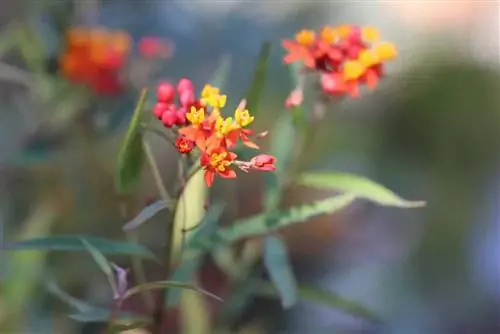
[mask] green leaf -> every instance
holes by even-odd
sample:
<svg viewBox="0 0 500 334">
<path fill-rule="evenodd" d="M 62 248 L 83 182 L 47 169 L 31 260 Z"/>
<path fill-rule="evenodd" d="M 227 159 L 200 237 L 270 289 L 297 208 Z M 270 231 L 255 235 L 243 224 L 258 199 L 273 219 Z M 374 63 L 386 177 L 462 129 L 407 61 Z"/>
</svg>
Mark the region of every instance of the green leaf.
<svg viewBox="0 0 500 334">
<path fill-rule="evenodd" d="M 83 236 L 54 236 L 56 237 L 51 237 L 31 239 L 12 243 L 5 245 L 5 250 L 16 251 L 26 251 L 30 250 L 51 251 L 87 251 L 81 240 L 84 239 L 103 254 L 135 255 L 150 259 L 155 259 L 154 255 L 149 250 L 142 246 L 131 243 L 121 242 L 97 237 Z"/>
<path fill-rule="evenodd" d="M 390 190 L 374 182 L 367 178 L 351 174 L 343 173 L 338 173 L 319 172 L 315 173 L 305 173 L 299 177 L 298 182 L 303 185 L 320 189 L 329 189 L 351 194 L 358 198 L 362 198 L 384 206 L 394 206 L 404 208 L 413 208 L 425 206 L 425 201 L 409 201 L 400 197 Z"/>
<path fill-rule="evenodd" d="M 255 116 L 258 112 L 259 103 L 262 91 L 264 90 L 266 81 L 268 65 L 269 60 L 271 52 L 271 44 L 268 42 L 264 42 L 261 47 L 254 71 L 252 81 L 246 96 L 247 103 L 246 106 L 250 111 L 251 114 Z"/>
<path fill-rule="evenodd" d="M 93 307 L 92 309 L 78 312 L 73 314 L 69 314 L 69 318 L 76 321 L 85 323 L 90 322 L 107 322 L 111 315 L 111 310 L 102 308 Z M 135 314 L 128 312 L 121 311 L 116 315 L 117 321 L 126 323 L 147 322 L 147 319 Z"/>
<path fill-rule="evenodd" d="M 349 300 L 335 293 L 328 290 L 312 286 L 304 285 L 298 285 L 298 298 L 302 300 L 329 307 L 335 310 L 341 311 L 356 317 L 362 318 L 377 323 L 381 323 L 381 318 L 376 313 L 361 305 L 355 301 Z M 260 282 L 256 286 L 259 288 L 254 292 L 260 295 L 271 297 L 281 297 L 276 287 L 267 282 Z"/>
<path fill-rule="evenodd" d="M 93 259 L 99 267 L 105 274 L 105 275 L 109 277 L 113 277 L 113 272 L 111 267 L 108 261 L 100 251 L 93 246 L 86 240 L 82 238 L 81 237 L 81 241 L 85 248 L 91 255 Z"/>
<path fill-rule="evenodd" d="M 269 274 L 271 279 L 281 298 L 283 308 L 287 309 L 295 305 L 297 301 L 297 283 L 290 264 L 286 247 L 280 238 L 273 236 L 265 237 L 264 243 L 263 256 L 264 264 Z"/>
<path fill-rule="evenodd" d="M 200 239 L 212 234 L 216 231 L 220 216 L 221 216 L 225 207 L 225 204 L 221 202 L 216 202 L 211 205 L 200 223 L 200 226 L 189 235 L 187 236 L 186 249 L 192 248 L 191 245 L 196 243 Z M 190 281 L 198 268 L 202 264 L 201 253 L 196 256 L 189 259 L 182 260 L 181 264 L 174 272 L 172 276 L 172 280 L 177 281 Z M 170 306 L 177 305 L 181 296 L 181 291 L 175 290 L 167 295 L 167 305 Z"/>
<path fill-rule="evenodd" d="M 155 202 L 151 204 L 145 208 L 134 218 L 128 222 L 123 226 L 123 230 L 127 231 L 130 230 L 135 229 L 150 219 L 154 216 L 159 212 L 165 209 L 171 209 L 172 205 L 171 201 L 160 200 Z"/>
<path fill-rule="evenodd" d="M 157 281 L 155 282 L 151 282 L 139 285 L 132 288 L 126 291 L 124 295 L 124 299 L 130 298 L 130 297 L 143 291 L 147 291 L 159 289 L 169 289 L 173 288 L 178 289 L 185 289 L 192 290 L 220 301 L 224 301 L 221 298 L 207 291 L 186 283 L 171 281 Z"/>
<path fill-rule="evenodd" d="M 293 207 L 283 212 L 279 212 L 275 211 L 268 213 L 259 214 L 248 218 L 237 220 L 232 226 L 221 229 L 212 236 L 207 236 L 198 240 L 193 240 L 193 243 L 185 249 L 190 252 L 209 251 L 218 245 L 231 243 L 242 238 L 267 234 L 282 228 L 295 224 L 307 221 L 317 216 L 334 213 L 344 208 L 353 202 L 355 198 L 352 194 L 345 194 L 304 205 Z"/>
<path fill-rule="evenodd" d="M 216 70 L 214 73 L 213 77 L 210 82 L 213 86 L 218 88 L 223 91 L 230 70 L 232 61 L 232 57 L 229 55 L 223 55 L 219 61 L 219 65 L 218 65 Z"/>
<path fill-rule="evenodd" d="M 296 131 L 292 123 L 292 119 L 290 113 L 285 113 L 280 116 L 271 134 L 270 141 L 270 147 L 267 153 L 276 157 L 276 171 L 272 173 L 265 173 L 265 181 L 266 191 L 264 199 L 264 204 L 265 210 L 273 210 L 279 203 L 281 190 L 285 180 L 287 167 L 291 161 L 296 135 Z"/>
<path fill-rule="evenodd" d="M 68 305 L 80 312 L 85 312 L 89 311 L 95 307 L 91 305 L 72 296 L 65 291 L 60 288 L 54 279 L 50 279 L 46 281 L 46 283 L 48 292 L 59 299 L 64 302 Z"/>
<path fill-rule="evenodd" d="M 174 235 L 172 239 L 173 245 L 171 246 L 175 251 L 176 256 L 181 247 L 183 239 L 185 234 L 185 230 L 189 230 L 199 225 L 205 214 L 205 204 L 208 193 L 208 189 L 205 183 L 203 169 L 199 169 L 188 181 L 178 201 L 173 223 L 174 225 Z"/>
<path fill-rule="evenodd" d="M 118 155 L 116 175 L 115 176 L 115 187 L 117 192 L 121 194 L 129 193 L 136 184 L 138 182 L 144 161 L 145 155 L 143 149 L 142 140 L 143 136 L 140 130 L 140 121 L 147 94 L 147 90 L 145 88 L 142 92 L 131 120 L 130 124 L 123 141 Z"/>
</svg>

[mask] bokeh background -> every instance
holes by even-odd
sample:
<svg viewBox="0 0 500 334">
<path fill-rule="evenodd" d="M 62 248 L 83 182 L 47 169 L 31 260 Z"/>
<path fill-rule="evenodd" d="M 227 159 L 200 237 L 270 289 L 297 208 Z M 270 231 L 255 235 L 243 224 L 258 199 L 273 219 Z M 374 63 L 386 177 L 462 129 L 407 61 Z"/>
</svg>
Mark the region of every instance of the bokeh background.
<svg viewBox="0 0 500 334">
<path fill-rule="evenodd" d="M 124 201 L 135 213 L 157 195 L 151 174 L 146 170 L 136 195 L 123 198 L 114 194 L 113 175 L 117 151 L 137 99 L 136 90 L 113 98 L 78 101 L 29 64 L 48 64 L 60 51 L 62 27 L 73 24 L 96 24 L 128 32 L 134 40 L 153 35 L 170 40 L 173 55 L 157 65 L 157 72 L 143 82 L 140 67 L 127 74 L 138 86 L 164 79 L 192 78 L 199 87 L 209 80 L 223 55 L 232 57 L 226 90 L 234 105 L 246 90 L 261 43 L 270 40 L 272 49 L 268 80 L 257 126 L 263 129 L 272 126 L 283 109 L 283 101 L 293 86 L 287 69 L 282 65 L 280 42 L 302 28 L 349 23 L 377 26 L 386 40 L 397 42 L 400 57 L 388 67 L 388 77 L 375 92 L 364 91 L 360 100 L 347 100 L 329 113 L 319 132 L 313 149 L 304 158 L 309 168 L 353 172 L 372 178 L 406 198 L 427 200 L 427 208 L 416 210 L 389 209 L 361 202 L 343 213 L 314 220 L 284 231 L 299 281 L 325 287 L 374 311 L 384 319 L 384 326 L 376 328 L 344 312 L 306 303 L 284 312 L 278 300 L 256 298 L 236 316 L 235 333 L 304 333 L 487 334 L 500 332 L 500 163 L 499 1 L 374 1 L 264 1 L 234 0 L 118 1 L 52 0 L 20 1 L 4 0 L 0 6 L 1 31 L 16 29 L 24 22 L 36 33 L 36 42 L 20 34 L 0 40 L 0 197 L 1 238 L 5 242 L 36 235 L 77 233 L 123 239 L 122 226 L 130 214 L 122 211 Z M 46 291 L 46 277 L 55 277 L 60 288 L 83 300 L 103 305 L 109 296 L 108 284 L 88 255 L 80 254 L 55 254 L 28 260 L 17 254 L 1 252 L 0 323 L 3 310 L 21 305 L 23 327 L 12 333 L 0 327 L 0 334 L 40 334 L 99 333 L 100 324 L 82 324 L 67 318 L 67 306 Z M 243 176 L 231 194 L 234 216 L 244 216 L 259 211 L 259 187 L 253 178 Z M 175 178 L 173 151 L 151 137 L 151 143 L 165 181 Z M 140 241 L 155 251 L 165 243 L 159 223 L 144 228 Z M 302 189 L 287 191 L 288 202 L 306 201 L 322 195 Z M 225 283 L 208 267 L 207 279 L 215 290 Z M 14 278 L 11 274 L 17 260 L 25 263 L 23 274 Z M 23 52 L 17 52 L 10 47 L 24 38 Z M 160 275 L 150 268 L 152 277 Z M 198 334 L 214 332 L 208 328 Z"/>
</svg>

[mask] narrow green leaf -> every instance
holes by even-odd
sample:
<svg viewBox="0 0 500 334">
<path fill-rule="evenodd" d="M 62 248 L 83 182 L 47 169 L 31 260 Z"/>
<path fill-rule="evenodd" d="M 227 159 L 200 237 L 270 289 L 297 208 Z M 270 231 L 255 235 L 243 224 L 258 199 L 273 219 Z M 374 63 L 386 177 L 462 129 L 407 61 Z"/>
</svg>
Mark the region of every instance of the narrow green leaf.
<svg viewBox="0 0 500 334">
<path fill-rule="evenodd" d="M 266 210 L 273 210 L 278 204 L 282 187 L 285 181 L 287 167 L 291 161 L 296 135 L 296 131 L 292 123 L 292 119 L 290 113 L 285 113 L 280 116 L 271 134 L 270 143 L 269 154 L 276 157 L 276 171 L 272 173 L 265 173 L 265 179 L 266 191 L 264 199 L 264 205 Z"/>
<path fill-rule="evenodd" d="M 255 66 L 252 80 L 248 91 L 246 95 L 247 104 L 246 105 L 249 110 L 251 114 L 255 116 L 258 112 L 258 110 L 261 94 L 264 91 L 267 75 L 268 64 L 271 52 L 271 44 L 268 42 L 264 42 L 261 47 L 257 61 Z"/>
<path fill-rule="evenodd" d="M 102 308 L 93 307 L 92 309 L 75 313 L 69 315 L 69 318 L 76 321 L 85 323 L 90 322 L 107 322 L 111 315 L 111 310 Z M 147 319 L 135 314 L 128 312 L 121 311 L 116 315 L 117 321 L 126 323 L 147 322 Z"/>
<path fill-rule="evenodd" d="M 210 82 L 214 86 L 220 89 L 221 90 L 223 90 L 226 83 L 227 78 L 230 71 L 232 61 L 232 57 L 229 55 L 223 55 L 219 61 L 219 63 L 215 72 Z"/>
<path fill-rule="evenodd" d="M 130 192 L 137 182 L 138 182 L 145 157 L 142 144 L 142 135 L 140 129 L 140 120 L 147 95 L 147 90 L 143 89 L 130 123 L 129 127 L 126 133 L 118 155 L 116 175 L 115 176 L 115 185 L 117 192 L 121 194 Z"/>
<path fill-rule="evenodd" d="M 111 277 L 113 277 L 113 272 L 111 267 L 108 261 L 100 251 L 93 246 L 86 240 L 82 238 L 81 237 L 81 241 L 85 248 L 90 254 L 95 262 L 99 266 L 100 270 L 104 272 L 106 276 Z"/>
<path fill-rule="evenodd" d="M 130 230 L 135 229 L 150 219 L 154 216 L 159 212 L 165 209 L 171 209 L 172 205 L 171 201 L 160 200 L 153 203 L 145 208 L 134 218 L 128 222 L 123 226 L 123 230 L 127 231 Z"/>
<path fill-rule="evenodd" d="M 149 250 L 142 246 L 131 243 L 115 241 L 113 240 L 96 237 L 84 236 L 54 236 L 56 237 L 51 237 L 31 239 L 12 243 L 5 245 L 5 250 L 16 251 L 26 251 L 30 250 L 51 251 L 87 251 L 81 240 L 82 238 L 91 244 L 94 248 L 98 249 L 101 253 L 106 254 L 136 255 L 144 258 L 155 259 L 154 255 Z"/>
<path fill-rule="evenodd" d="M 124 293 L 124 299 L 130 298 L 132 296 L 141 292 L 142 291 L 146 291 L 160 289 L 169 289 L 173 288 L 178 289 L 185 289 L 192 290 L 210 297 L 219 301 L 223 301 L 221 298 L 205 290 L 199 288 L 190 284 L 180 282 L 170 281 L 158 281 L 154 282 L 151 282 L 139 285 L 130 289 Z"/>
<path fill-rule="evenodd" d="M 46 281 L 48 292 L 68 305 L 80 312 L 87 312 L 95 307 L 91 305 L 72 296 L 65 291 L 61 289 L 54 279 L 51 279 Z"/>
<path fill-rule="evenodd" d="M 344 312 L 350 315 L 368 320 L 377 323 L 381 322 L 381 318 L 372 311 L 356 302 L 356 301 L 349 300 L 331 291 L 313 286 L 303 285 L 298 285 L 298 298 L 307 301 L 317 304 L 326 306 L 336 310 Z M 260 295 L 271 297 L 281 297 L 277 289 L 273 284 L 266 282 L 261 282 L 257 285 L 258 289 L 254 292 Z"/>
<path fill-rule="evenodd" d="M 192 244 L 196 244 L 197 240 L 213 234 L 216 231 L 220 216 L 221 216 L 225 207 L 225 204 L 221 202 L 215 202 L 210 207 L 200 223 L 200 226 L 187 236 L 186 249 L 192 249 Z M 190 281 L 193 277 L 194 274 L 201 264 L 201 253 L 196 256 L 188 259 L 183 259 L 180 266 L 175 270 L 172 276 L 172 280 L 177 281 Z M 170 306 L 177 305 L 181 296 L 181 291 L 177 290 L 174 290 L 167 295 L 167 305 Z"/>
<path fill-rule="evenodd" d="M 410 201 L 403 199 L 390 190 L 374 182 L 367 178 L 351 174 L 343 173 L 338 173 L 319 172 L 315 173 L 306 173 L 299 177 L 298 182 L 303 185 L 320 189 L 328 189 L 337 190 L 344 193 L 350 193 L 358 198 L 362 198 L 384 206 L 394 206 L 404 208 L 415 208 L 425 206 L 425 201 Z"/>
<path fill-rule="evenodd" d="M 232 226 L 220 229 L 217 233 L 195 240 L 185 249 L 192 254 L 201 251 L 209 251 L 218 245 L 231 243 L 242 238 L 267 234 L 285 227 L 295 224 L 307 221 L 317 216 L 334 213 L 346 207 L 354 201 L 355 197 L 350 194 L 343 194 L 308 204 L 299 206 L 293 207 L 283 212 L 274 212 L 260 214 L 244 219 L 237 220 Z"/>
<path fill-rule="evenodd" d="M 263 256 L 264 264 L 269 274 L 271 279 L 281 298 L 283 308 L 287 309 L 295 305 L 297 301 L 297 283 L 290 264 L 286 247 L 280 238 L 273 236 L 265 237 L 264 243 Z"/>
<path fill-rule="evenodd" d="M 145 319 L 139 319 L 131 321 L 130 320 L 126 321 L 120 321 L 120 318 L 119 321 L 123 323 L 119 323 L 112 325 L 108 332 L 111 334 L 115 334 L 134 333 L 133 329 L 134 330 L 137 329 L 146 328 L 150 321 L 144 318 Z M 138 331 L 139 334 L 142 331 Z"/>
</svg>

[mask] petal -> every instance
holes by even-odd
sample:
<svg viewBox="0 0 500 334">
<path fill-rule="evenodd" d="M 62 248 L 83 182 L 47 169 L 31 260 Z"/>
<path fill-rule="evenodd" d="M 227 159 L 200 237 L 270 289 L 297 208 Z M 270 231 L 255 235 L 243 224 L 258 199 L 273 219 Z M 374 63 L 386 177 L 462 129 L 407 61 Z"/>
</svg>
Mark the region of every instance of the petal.
<svg viewBox="0 0 500 334">
<path fill-rule="evenodd" d="M 283 48 L 284 48 L 288 51 L 294 52 L 293 51 L 298 49 L 299 47 L 300 49 L 300 45 L 294 41 L 290 40 L 282 40 L 281 44 Z"/>
<path fill-rule="evenodd" d="M 188 139 L 194 141 L 195 138 L 198 131 L 199 130 L 191 126 L 187 127 L 181 128 L 178 130 L 180 132 L 178 133 L 184 136 Z"/>
<path fill-rule="evenodd" d="M 223 178 L 236 178 L 237 175 L 235 171 L 230 169 L 227 169 L 223 172 L 218 172 L 219 176 L 221 176 Z"/>
<path fill-rule="evenodd" d="M 243 140 L 243 144 L 248 147 L 250 148 L 259 149 L 261 148 L 256 144 L 249 140 Z"/>
<path fill-rule="evenodd" d="M 215 175 L 213 171 L 211 170 L 206 170 L 204 176 L 205 181 L 208 187 L 211 187 L 214 181 Z"/>
<path fill-rule="evenodd" d="M 228 152 L 229 156 L 229 160 L 235 160 L 238 156 L 236 153 L 232 152 Z"/>
</svg>

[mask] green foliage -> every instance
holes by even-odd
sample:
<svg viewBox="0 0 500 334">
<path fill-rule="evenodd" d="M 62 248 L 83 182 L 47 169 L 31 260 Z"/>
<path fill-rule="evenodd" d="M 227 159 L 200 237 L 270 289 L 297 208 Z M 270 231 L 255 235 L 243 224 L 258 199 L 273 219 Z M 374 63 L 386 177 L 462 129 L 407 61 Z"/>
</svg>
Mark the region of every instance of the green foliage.
<svg viewBox="0 0 500 334">
<path fill-rule="evenodd" d="M 118 156 L 115 178 L 115 183 L 116 191 L 121 194 L 129 193 L 138 182 L 144 161 L 143 136 L 139 128 L 141 116 L 147 96 L 147 90 L 144 89 L 142 92 L 134 112 L 128 129 L 123 140 Z"/>
<path fill-rule="evenodd" d="M 298 182 L 303 185 L 320 189 L 329 189 L 351 194 L 356 197 L 368 200 L 384 206 L 392 206 L 404 208 L 413 208 L 425 206 L 425 202 L 421 201 L 407 201 L 398 196 L 393 192 L 382 186 L 366 178 L 350 174 L 344 173 L 324 172 L 326 173 L 305 173 L 299 177 Z"/>
<path fill-rule="evenodd" d="M 264 235 L 294 224 L 305 222 L 317 216 L 334 213 L 342 209 L 351 204 L 355 197 L 349 194 L 344 194 L 311 203 L 290 208 L 285 211 L 274 211 L 267 213 L 263 213 L 235 221 L 230 227 L 222 228 L 212 235 L 206 235 L 198 239 L 193 240 L 192 244 L 186 247 L 186 251 L 194 252 L 205 251 L 211 251 L 216 246 L 222 244 L 229 244 L 243 238 L 255 236 Z"/>
<path fill-rule="evenodd" d="M 294 306 L 297 300 L 297 283 L 289 262 L 286 246 L 281 239 L 275 236 L 265 237 L 263 254 L 264 264 L 281 298 L 282 304 L 285 309 Z"/>
<path fill-rule="evenodd" d="M 142 258 L 154 260 L 155 257 L 149 250 L 142 246 L 130 243 L 116 241 L 98 237 L 84 236 L 55 236 L 53 237 L 49 237 L 30 239 L 22 241 L 10 243 L 4 246 L 6 249 L 12 251 L 29 251 L 33 250 L 48 251 L 87 251 L 86 246 L 82 243 L 82 239 L 86 241 L 103 254 L 128 255 L 134 255 L 142 257 Z"/>
<path fill-rule="evenodd" d="M 167 209 L 171 209 L 172 205 L 171 201 L 160 200 L 153 203 L 148 206 L 141 211 L 138 215 L 128 222 L 123 226 L 123 230 L 127 231 L 129 230 L 133 230 L 137 228 L 146 222 L 159 212 Z"/>
<path fill-rule="evenodd" d="M 264 90 L 266 82 L 268 65 L 269 60 L 271 53 L 271 44 L 268 42 L 263 42 L 254 70 L 253 77 L 250 86 L 246 95 L 247 103 L 247 107 L 254 116 L 258 114 L 261 95 Z"/>
<path fill-rule="evenodd" d="M 222 299 L 215 295 L 209 292 L 202 289 L 196 287 L 190 284 L 172 281 L 158 281 L 154 282 L 150 282 L 142 284 L 130 289 L 125 293 L 124 297 L 125 299 L 129 298 L 134 295 L 143 292 L 141 291 L 146 291 L 160 289 L 169 289 L 171 288 L 192 290 L 210 297 L 220 301 L 222 301 Z"/>
<path fill-rule="evenodd" d="M 207 235 L 212 235 L 216 229 L 219 219 L 223 212 L 225 206 L 222 202 L 217 202 L 210 206 L 210 207 L 200 223 L 200 226 L 187 236 L 186 249 L 191 249 L 193 244 L 196 244 L 197 240 L 203 238 Z M 201 251 L 191 258 L 181 259 L 181 264 L 174 272 L 172 276 L 172 280 L 184 282 L 192 280 L 194 273 L 198 269 L 202 262 Z M 180 297 L 180 291 L 172 291 L 167 297 L 167 305 L 172 306 L 178 304 Z"/>
</svg>

